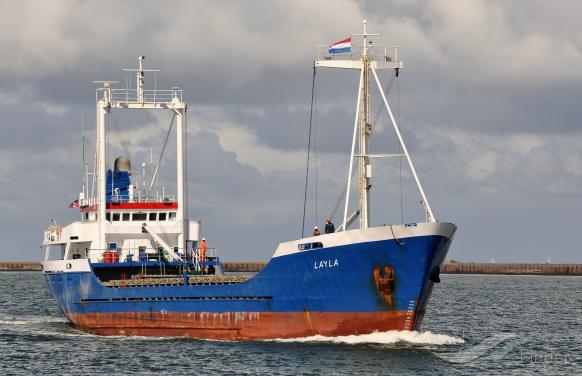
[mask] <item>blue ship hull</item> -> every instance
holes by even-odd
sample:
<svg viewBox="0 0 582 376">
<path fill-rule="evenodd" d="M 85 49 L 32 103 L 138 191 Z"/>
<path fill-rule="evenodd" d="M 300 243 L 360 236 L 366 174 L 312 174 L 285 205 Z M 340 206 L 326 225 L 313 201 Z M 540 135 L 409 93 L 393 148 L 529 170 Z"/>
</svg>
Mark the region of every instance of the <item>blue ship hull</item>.
<svg viewBox="0 0 582 376">
<path fill-rule="evenodd" d="M 263 270 L 251 279 L 240 283 L 190 284 L 113 287 L 104 285 L 94 273 L 95 264 L 87 271 L 45 271 L 49 287 L 65 315 L 79 328 L 96 334 L 173 335 L 219 339 L 246 339 L 279 338 L 315 335 L 345 335 L 387 330 L 419 330 L 434 282 L 438 280 L 439 269 L 446 256 L 456 227 L 451 224 L 438 224 L 447 227 L 447 235 L 439 234 L 359 242 L 282 255 L 272 258 Z"/>
</svg>

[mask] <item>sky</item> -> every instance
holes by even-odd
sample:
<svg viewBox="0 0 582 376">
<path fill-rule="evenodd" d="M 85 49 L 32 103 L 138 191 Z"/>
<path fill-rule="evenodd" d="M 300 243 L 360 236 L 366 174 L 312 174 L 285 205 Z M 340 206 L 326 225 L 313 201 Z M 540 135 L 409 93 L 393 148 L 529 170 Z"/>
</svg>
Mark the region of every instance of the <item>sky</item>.
<svg viewBox="0 0 582 376">
<path fill-rule="evenodd" d="M 63 224 L 79 219 L 79 212 L 68 207 L 82 187 L 82 138 L 85 134 L 87 160 L 92 155 L 95 121 L 95 80 L 117 80 L 122 88 L 127 82 L 121 68 L 135 68 L 139 55 L 146 55 L 145 68 L 160 69 L 155 81 L 158 88 L 182 87 L 188 106 L 189 217 L 202 220 L 202 233 L 227 261 L 268 261 L 278 243 L 298 238 L 301 234 L 313 64 L 317 45 L 327 45 L 362 31 L 362 19 L 367 19 L 369 32 L 383 34 L 373 43 L 398 48 L 405 67 L 387 92 L 437 220 L 459 225 L 448 257 L 462 261 L 493 262 L 582 262 L 582 249 L 576 235 L 582 228 L 582 107 L 579 102 L 582 85 L 582 29 L 579 22 L 582 4 L 567 1 L 401 0 L 389 1 L 174 1 L 164 4 L 151 1 L 71 1 L 43 2 L 1 0 L 0 20 L 0 237 L 3 243 L 0 260 L 41 260 L 41 237 L 51 217 Z M 357 72 L 317 70 L 306 224 L 307 232 L 332 214 L 345 185 L 357 91 Z M 374 161 L 371 196 L 372 225 L 423 221 L 418 192 L 406 166 L 394 160 Z M 135 166 L 159 156 L 171 114 L 112 114 L 109 140 L 111 154 L 129 154 Z M 374 122 L 372 152 L 399 153 L 386 111 L 379 111 L 377 91 L 372 91 Z M 161 180 L 171 192 L 175 157 L 166 152 L 162 164 Z M 387 90 L 393 73 L 382 72 L 381 79 Z M 147 75 L 146 86 L 153 87 L 153 75 Z M 334 217 L 338 224 L 343 204 Z"/>
</svg>

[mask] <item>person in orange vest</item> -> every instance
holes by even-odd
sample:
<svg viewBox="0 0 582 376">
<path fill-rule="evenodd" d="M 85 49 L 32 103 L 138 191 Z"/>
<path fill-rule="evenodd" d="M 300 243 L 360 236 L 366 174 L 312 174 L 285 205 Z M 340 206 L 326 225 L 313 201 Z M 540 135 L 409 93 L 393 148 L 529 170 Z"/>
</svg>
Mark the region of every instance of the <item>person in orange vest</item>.
<svg viewBox="0 0 582 376">
<path fill-rule="evenodd" d="M 202 238 L 200 245 L 200 262 L 204 262 L 205 260 L 206 253 L 207 247 L 206 239 L 204 238 Z"/>
</svg>

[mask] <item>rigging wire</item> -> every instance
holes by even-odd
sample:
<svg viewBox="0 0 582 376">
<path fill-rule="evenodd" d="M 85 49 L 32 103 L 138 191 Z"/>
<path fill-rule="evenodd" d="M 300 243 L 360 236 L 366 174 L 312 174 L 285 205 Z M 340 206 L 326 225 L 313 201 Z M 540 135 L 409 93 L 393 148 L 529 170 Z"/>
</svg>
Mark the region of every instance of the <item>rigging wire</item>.
<svg viewBox="0 0 582 376">
<path fill-rule="evenodd" d="M 305 182 L 304 199 L 301 238 L 304 238 L 305 222 L 306 210 L 306 206 L 308 187 L 309 165 L 310 160 L 311 140 L 312 129 L 313 117 L 314 97 L 315 91 L 315 83 L 316 69 L 314 65 L 313 72 L 312 80 L 311 101 L 310 115 L 309 126 L 309 131 L 307 153 L 306 169 Z"/>
<path fill-rule="evenodd" d="M 402 172 L 402 159 L 400 156 L 399 161 L 399 172 L 400 194 L 400 205 L 401 223 L 404 223 L 403 200 L 403 195 L 404 195 L 403 191 Z M 399 85 L 398 68 L 395 73 L 397 88 L 397 121 L 399 126 L 401 126 L 400 117 L 400 104 Z M 402 145 L 398 142 L 399 148 L 399 153 L 402 154 Z"/>
<path fill-rule="evenodd" d="M 347 187 L 344 187 L 341 191 L 339 195 L 335 205 L 330 216 L 331 217 L 333 218 L 338 210 L 340 205 L 343 200 L 347 190 Z"/>
<path fill-rule="evenodd" d="M 313 103 L 314 111 L 313 119 L 314 131 L 314 158 L 315 192 L 315 224 L 319 223 L 318 210 L 318 165 L 317 142 L 317 94 L 315 90 L 314 95 L 314 105 Z"/>
<path fill-rule="evenodd" d="M 161 150 L 159 158 L 154 171 L 152 173 L 152 177 L 151 182 L 149 188 L 150 193 L 155 180 L 155 179 L 159 178 L 159 170 L 164 154 L 170 135 L 176 116 L 175 112 L 171 119 L 169 128 L 168 128 L 162 149 Z"/>
<path fill-rule="evenodd" d="M 384 106 L 381 98 L 378 103 L 378 109 L 376 114 L 372 123 L 372 127 L 373 125 L 374 127 L 378 120 L 384 109 Z M 398 78 L 397 73 L 395 73 L 391 78 L 390 82 L 388 83 L 386 93 L 389 93 L 394 82 L 395 78 Z"/>
<path fill-rule="evenodd" d="M 112 114 L 111 116 L 113 121 L 112 121 L 115 131 L 114 135 L 115 134 L 116 138 L 120 141 L 123 151 L 130 160 L 132 160 L 131 158 L 131 154 L 130 154 L 127 141 L 123 136 L 119 129 L 119 114 L 116 116 Z"/>
<path fill-rule="evenodd" d="M 330 215 L 333 218 L 337 212 L 338 209 L 344 199 L 345 195 L 346 195 L 347 187 L 345 187 L 341 190 L 335 205 Z M 376 114 L 372 123 L 372 126 L 375 126 L 382 112 L 384 107 L 380 101 L 378 105 L 378 110 Z M 387 86 L 387 93 L 389 93 L 394 82 L 397 77 L 397 72 L 391 78 Z"/>
<path fill-rule="evenodd" d="M 81 124 L 82 146 L 82 170 L 83 176 L 82 180 L 83 194 L 84 196 L 86 193 L 86 177 L 85 146 L 85 136 L 84 119 L 84 115 L 82 112 L 81 120 Z"/>
</svg>

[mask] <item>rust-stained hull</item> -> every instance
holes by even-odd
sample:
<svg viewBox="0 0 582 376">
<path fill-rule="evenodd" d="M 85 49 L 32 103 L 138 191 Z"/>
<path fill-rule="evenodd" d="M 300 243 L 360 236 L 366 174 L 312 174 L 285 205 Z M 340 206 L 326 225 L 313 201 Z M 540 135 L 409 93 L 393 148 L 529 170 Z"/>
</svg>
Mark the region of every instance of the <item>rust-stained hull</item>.
<svg viewBox="0 0 582 376">
<path fill-rule="evenodd" d="M 432 227 L 423 235 L 404 237 L 396 241 L 387 227 L 353 231 L 358 235 L 378 234 L 382 239 L 374 241 L 354 242 L 273 257 L 267 266 L 254 277 L 240 281 L 216 278 L 208 279 L 205 283 L 202 279 L 174 278 L 170 283 L 163 279 L 148 278 L 145 283 L 104 284 L 97 276 L 94 264 L 88 265 L 87 270 L 45 271 L 49 286 L 61 309 L 75 326 L 88 332 L 104 335 L 184 336 L 193 338 L 227 340 L 252 340 L 301 337 L 317 335 L 328 336 L 354 335 L 393 330 L 419 330 L 434 282 L 438 280 L 439 269 L 450 245 L 454 224 L 426 224 Z M 99 265 L 103 268 L 123 267 L 124 263 Z M 402 227 L 400 231 L 415 231 L 413 227 Z"/>
<path fill-rule="evenodd" d="M 68 314 L 69 318 L 76 327 L 88 332 L 101 335 L 178 336 L 202 339 L 225 340 L 255 340 L 279 338 L 307 337 L 315 335 L 336 336 L 371 333 L 375 331 L 402 330 L 411 330 L 414 323 L 414 313 L 409 311 L 393 311 L 389 312 L 262 312 L 228 313 L 190 313 L 132 312 L 77 314 Z"/>
</svg>

